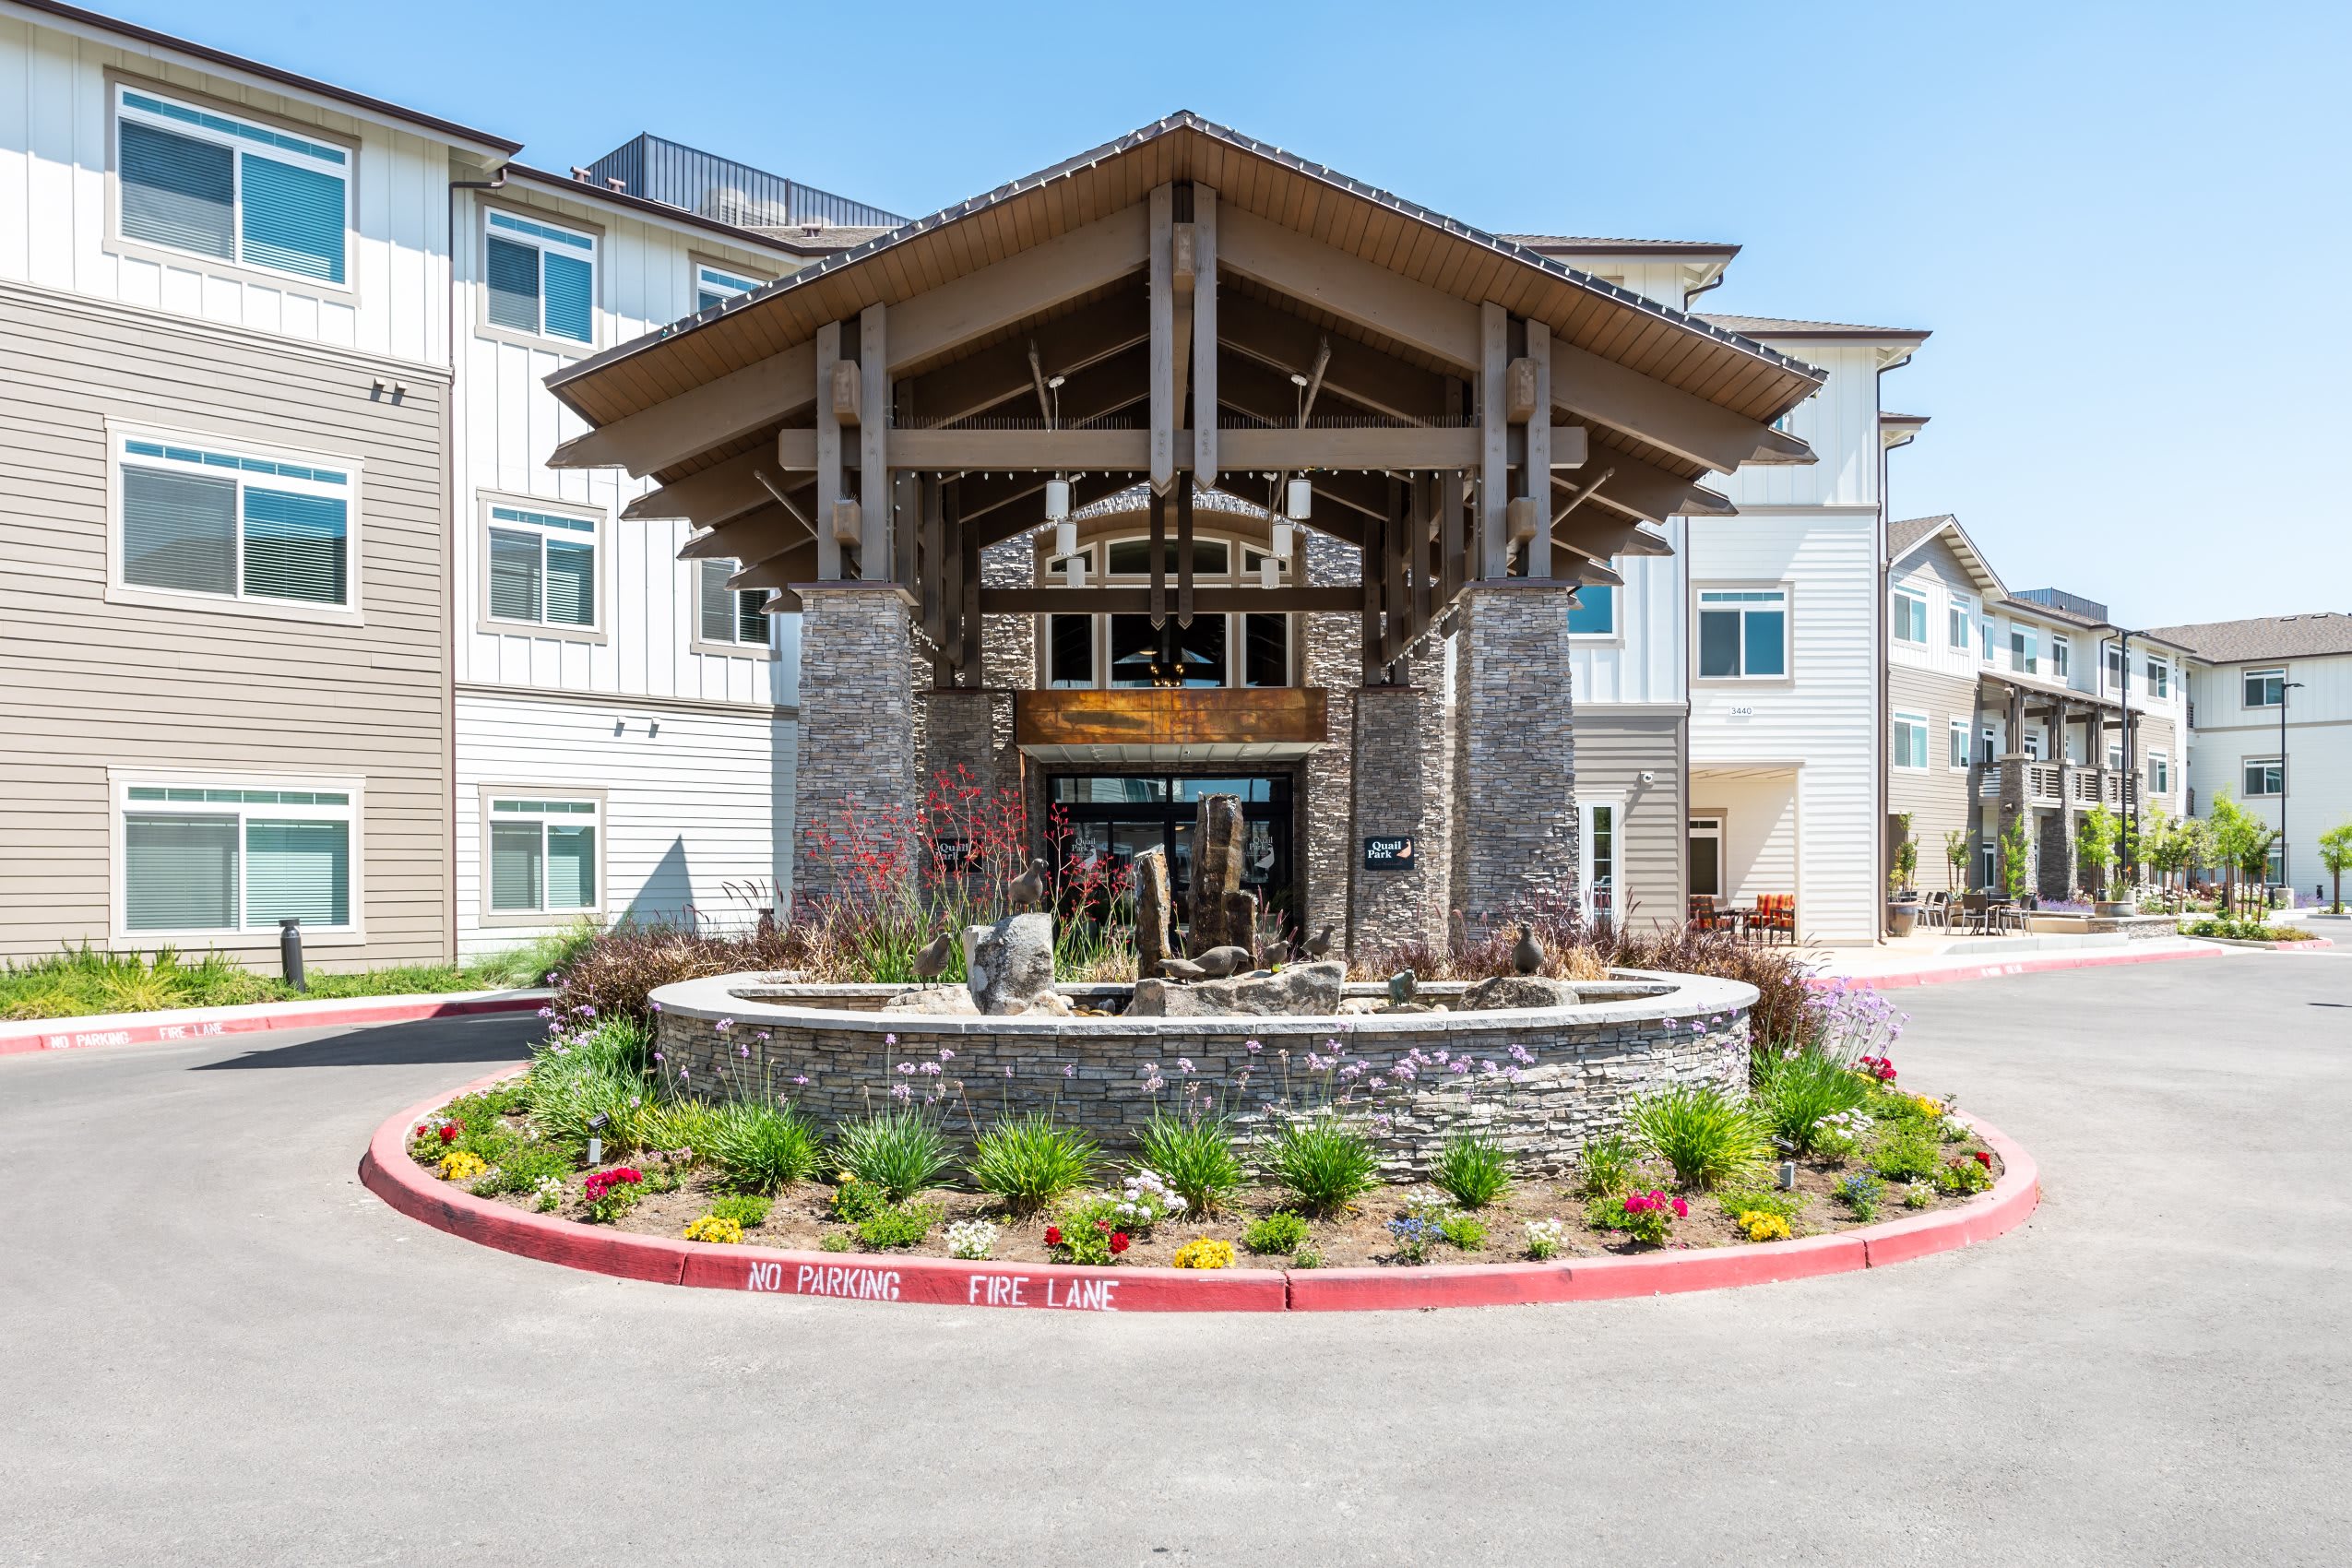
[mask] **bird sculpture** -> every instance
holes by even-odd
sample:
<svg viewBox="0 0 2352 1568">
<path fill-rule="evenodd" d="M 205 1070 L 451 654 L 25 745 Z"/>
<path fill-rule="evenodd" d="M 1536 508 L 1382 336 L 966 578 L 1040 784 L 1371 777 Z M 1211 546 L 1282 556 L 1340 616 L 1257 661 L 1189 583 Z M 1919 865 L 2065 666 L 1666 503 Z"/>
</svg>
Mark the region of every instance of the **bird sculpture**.
<svg viewBox="0 0 2352 1568">
<path fill-rule="evenodd" d="M 1522 923 L 1519 937 L 1511 950 L 1511 958 L 1515 970 L 1520 975 L 1533 975 L 1538 972 L 1544 964 L 1547 955 L 1543 946 L 1534 936 L 1531 926 Z"/>
<path fill-rule="evenodd" d="M 1328 956 L 1332 944 L 1333 925 L 1326 923 L 1317 934 L 1306 941 L 1304 950 L 1310 958 L 1319 960 Z"/>
<path fill-rule="evenodd" d="M 1462 910 L 1457 908 L 1451 911 L 1448 928 L 1449 951 L 1457 959 L 1467 955 L 1470 944 L 1467 922 Z"/>
<path fill-rule="evenodd" d="M 1289 960 L 1289 944 L 1284 940 L 1277 939 L 1267 944 L 1263 952 L 1263 963 L 1268 970 L 1277 969 Z"/>
<path fill-rule="evenodd" d="M 1418 992 L 1418 976 L 1408 968 L 1387 978 L 1386 985 L 1389 1001 L 1392 1005 L 1401 1006 L 1412 1002 Z"/>
<path fill-rule="evenodd" d="M 1162 974 L 1170 979 L 1186 983 L 1206 978 L 1206 972 L 1201 965 L 1192 960 L 1179 957 L 1171 957 L 1161 960 L 1158 967 Z"/>
<path fill-rule="evenodd" d="M 1032 909 L 1043 903 L 1049 887 L 1048 862 L 1042 858 L 1033 858 L 1028 870 L 1013 881 L 1008 887 L 1008 897 L 1016 909 Z"/>
<path fill-rule="evenodd" d="M 943 931 L 916 953 L 913 962 L 913 973 L 918 980 L 927 982 L 936 980 L 946 971 L 953 947 L 953 932 Z"/>
<path fill-rule="evenodd" d="M 1211 948 L 1193 960 L 1206 978 L 1224 979 L 1239 971 L 1245 971 L 1253 967 L 1251 954 L 1247 948 L 1232 944 Z"/>
</svg>

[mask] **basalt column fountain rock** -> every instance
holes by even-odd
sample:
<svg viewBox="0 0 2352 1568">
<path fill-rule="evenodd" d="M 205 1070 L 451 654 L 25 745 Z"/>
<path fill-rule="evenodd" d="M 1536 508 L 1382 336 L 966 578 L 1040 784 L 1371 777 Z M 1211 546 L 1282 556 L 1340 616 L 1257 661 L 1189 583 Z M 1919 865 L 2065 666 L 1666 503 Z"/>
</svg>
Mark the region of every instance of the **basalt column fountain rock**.
<svg viewBox="0 0 2352 1568">
<path fill-rule="evenodd" d="M 1133 861 L 1136 907 L 1135 944 L 1139 976 L 1158 977 L 1162 960 L 1178 955 L 1173 940 L 1172 906 L 1170 882 L 1164 849 L 1155 848 L 1137 853 Z"/>
<path fill-rule="evenodd" d="M 1246 928 L 1237 933 L 1228 929 L 1232 914 L 1230 896 L 1241 890 L 1246 834 L 1239 795 L 1225 793 L 1204 794 L 1198 804 L 1193 850 L 1189 900 L 1192 921 L 1188 945 L 1194 955 L 1226 944 L 1247 945 L 1254 952 L 1254 932 Z"/>
</svg>

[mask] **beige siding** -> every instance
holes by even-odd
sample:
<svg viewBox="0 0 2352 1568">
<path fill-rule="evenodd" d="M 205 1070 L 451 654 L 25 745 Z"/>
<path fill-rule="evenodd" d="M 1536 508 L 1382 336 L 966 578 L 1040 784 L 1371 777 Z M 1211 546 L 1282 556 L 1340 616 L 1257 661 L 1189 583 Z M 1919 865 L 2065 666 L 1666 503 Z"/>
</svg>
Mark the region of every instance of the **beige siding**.
<svg viewBox="0 0 2352 1568">
<path fill-rule="evenodd" d="M 110 766 L 363 778 L 365 814 L 356 846 L 364 944 L 315 945 L 313 956 L 330 965 L 436 959 L 447 951 L 448 789 L 443 385 L 408 366 L 394 372 L 380 362 L 3 283 L 0 287 L 0 956 L 34 956 L 70 942 L 109 943 Z M 107 601 L 109 464 L 107 419 L 289 449 L 362 464 L 357 526 L 360 624 L 297 621 L 202 606 L 163 608 Z M 274 936 L 224 948 L 267 957 L 275 953 Z M 397 401 L 374 389 L 378 376 L 406 387 Z"/>
<path fill-rule="evenodd" d="M 1957 828 L 1973 838 L 1978 818 L 1974 791 L 1982 769 L 1954 770 L 1948 766 L 1948 725 L 1953 718 L 1967 720 L 1972 756 L 1978 754 L 1976 738 L 1984 721 L 1977 708 L 1977 682 L 1927 672 L 1898 664 L 1892 668 L 1890 729 L 1895 712 L 1924 714 L 1928 719 L 1929 766 L 1925 772 L 1889 766 L 1889 814 L 1913 813 L 1912 831 L 1918 848 L 1918 884 L 1924 890 L 1942 890 L 1948 886 L 1944 848 L 1945 833 Z M 1892 870 L 1895 843 L 1890 825 L 1887 868 Z"/>
<path fill-rule="evenodd" d="M 1574 732 L 1576 789 L 1580 801 L 1604 801 L 1620 805 L 1618 862 L 1620 914 L 1638 926 L 1678 922 L 1681 919 L 1685 881 L 1684 715 L 1678 710 L 1640 710 L 1594 704 L 1576 709 Z M 1639 777 L 1646 770 L 1654 778 L 1645 786 Z"/>
</svg>

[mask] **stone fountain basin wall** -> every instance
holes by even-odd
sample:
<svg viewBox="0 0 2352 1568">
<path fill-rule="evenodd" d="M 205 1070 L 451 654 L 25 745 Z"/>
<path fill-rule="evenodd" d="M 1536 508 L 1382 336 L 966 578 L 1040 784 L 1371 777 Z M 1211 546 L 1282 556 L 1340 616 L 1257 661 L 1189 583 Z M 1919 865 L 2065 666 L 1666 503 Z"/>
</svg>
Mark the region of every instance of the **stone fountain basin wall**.
<svg viewBox="0 0 2352 1568">
<path fill-rule="evenodd" d="M 983 1127 L 1003 1111 L 1047 1111 L 1123 1155 L 1154 1105 L 1151 1066 L 1164 1082 L 1158 1103 L 1180 1105 L 1190 1083 L 1236 1113 L 1245 1135 L 1257 1135 L 1282 1111 L 1286 1051 L 1293 1109 L 1314 1101 L 1303 1059 L 1339 1047 L 1396 1086 L 1372 1104 L 1356 1092 L 1348 1109 L 1362 1113 L 1392 1179 L 1423 1176 L 1447 1136 L 1457 1129 L 1482 1129 L 1515 1154 L 1523 1173 L 1562 1174 L 1586 1139 L 1621 1130 L 1632 1098 L 1677 1084 L 1711 1084 L 1743 1094 L 1747 1076 L 1747 1016 L 1758 992 L 1742 982 L 1689 975 L 1619 970 L 1610 982 L 1578 982 L 1590 999 L 1562 1008 L 1303 1017 L 1164 1018 L 939 1016 L 874 1011 L 898 987 L 792 986 L 751 972 L 679 982 L 653 992 L 662 1072 L 699 1095 L 790 1097 L 822 1125 L 894 1105 L 893 1086 L 909 1085 L 915 1104 L 935 1099 L 953 1130 L 968 1135 L 966 1107 Z M 1390 1069 L 1411 1051 L 1512 1067 L 1514 1045 L 1532 1056 L 1515 1086 L 1486 1081 L 1466 1097 L 1458 1075 L 1424 1073 L 1404 1085 Z M 1125 988 L 1062 987 L 1077 1004 Z"/>
</svg>

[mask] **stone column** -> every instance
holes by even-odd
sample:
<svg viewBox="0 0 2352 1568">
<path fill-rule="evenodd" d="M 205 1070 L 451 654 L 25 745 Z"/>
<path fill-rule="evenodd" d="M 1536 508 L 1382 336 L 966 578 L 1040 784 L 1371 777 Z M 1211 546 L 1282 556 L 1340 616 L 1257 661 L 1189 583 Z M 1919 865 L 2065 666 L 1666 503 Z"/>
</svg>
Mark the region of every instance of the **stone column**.
<svg viewBox="0 0 2352 1568">
<path fill-rule="evenodd" d="M 1310 937 L 1327 924 L 1334 927 L 1336 943 L 1348 930 L 1350 853 L 1351 812 L 1354 773 L 1354 703 L 1360 678 L 1360 626 L 1355 613 L 1311 613 L 1301 617 L 1305 639 L 1304 684 L 1325 690 L 1329 741 L 1311 754 L 1302 771 L 1304 832 L 1294 849 L 1304 861 L 1306 898 L 1299 921 L 1304 934 Z M 1360 581 L 1359 549 L 1323 533 L 1308 531 L 1301 540 L 1308 581 L 1315 587 L 1352 586 Z"/>
<path fill-rule="evenodd" d="M 1417 943 L 1438 954 L 1445 951 L 1453 826 L 1443 691 L 1414 684 L 1364 687 L 1356 694 L 1354 751 L 1360 764 L 1356 776 L 1350 867 L 1354 885 L 1348 950 L 1355 956 Z M 1409 861 L 1380 868 L 1365 867 L 1364 841 L 1376 837 L 1410 837 L 1414 845 Z M 1442 667 L 1415 671 L 1442 678 Z"/>
<path fill-rule="evenodd" d="M 1487 580 L 1465 590 L 1458 722 L 1467 728 L 1461 750 L 1465 908 L 1474 928 L 1530 904 L 1566 905 L 1578 897 L 1572 691 L 1567 618 L 1572 583 L 1550 579 Z"/>
<path fill-rule="evenodd" d="M 2070 896 L 2074 876 L 2074 810 L 2071 802 L 2047 814 L 2040 825 L 2035 894 L 2041 899 L 2062 900 Z"/>
<path fill-rule="evenodd" d="M 825 895 L 838 885 L 840 845 L 852 831 L 886 844 L 910 834 L 921 802 L 917 789 L 913 685 L 904 595 L 894 584 L 841 582 L 798 587 L 803 604 L 801 694 L 794 813 L 795 897 Z"/>
</svg>

